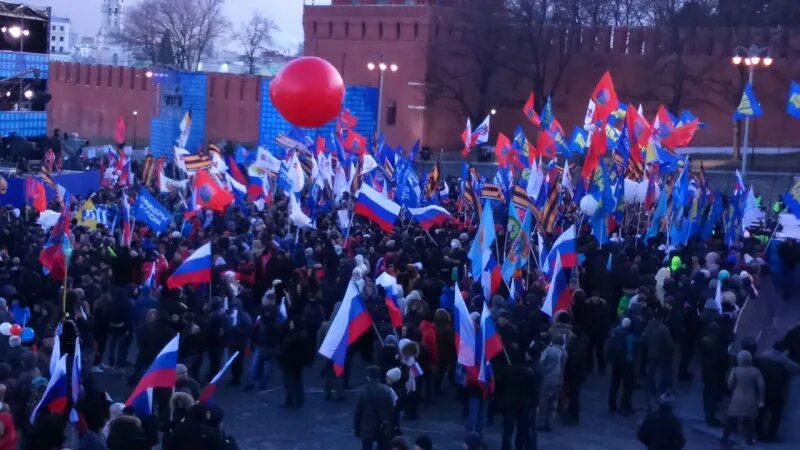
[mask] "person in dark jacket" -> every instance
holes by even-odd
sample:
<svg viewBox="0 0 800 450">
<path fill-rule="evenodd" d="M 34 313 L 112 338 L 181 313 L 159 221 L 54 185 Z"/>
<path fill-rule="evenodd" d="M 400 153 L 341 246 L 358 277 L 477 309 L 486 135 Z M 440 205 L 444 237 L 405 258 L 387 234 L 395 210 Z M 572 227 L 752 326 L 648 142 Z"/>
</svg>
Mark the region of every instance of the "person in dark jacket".
<svg viewBox="0 0 800 450">
<path fill-rule="evenodd" d="M 232 303 L 232 307 L 228 313 L 227 329 L 225 333 L 228 342 L 229 350 L 229 354 L 240 353 L 241 357 L 237 357 L 233 362 L 231 366 L 231 373 L 232 377 L 231 386 L 240 386 L 243 373 L 245 348 L 249 343 L 253 328 L 253 323 L 249 314 L 243 309 L 241 300 L 235 299 Z"/>
<path fill-rule="evenodd" d="M 724 394 L 725 378 L 729 365 L 729 359 L 726 342 L 722 339 L 720 327 L 715 321 L 709 325 L 709 334 L 701 339 L 701 353 L 703 392 L 703 400 L 706 424 L 710 426 L 721 427 L 722 423 L 716 416 L 719 404 Z"/>
<path fill-rule="evenodd" d="M 664 393 L 659 399 L 659 405 L 658 410 L 649 414 L 642 423 L 639 428 L 637 435 L 639 441 L 649 450 L 679 450 L 685 447 L 685 439 L 680 420 L 674 415 L 672 407 L 674 399 L 670 393 Z"/>
<path fill-rule="evenodd" d="M 566 403 L 566 409 L 563 418 L 563 422 L 568 425 L 576 425 L 579 423 L 580 411 L 580 392 L 582 384 L 585 380 L 586 376 L 587 346 L 588 340 L 585 335 L 584 330 L 577 327 L 573 329 L 575 333 L 567 343 L 567 357 L 564 372 L 564 391 Z"/>
<path fill-rule="evenodd" d="M 643 337 L 646 348 L 646 371 L 648 379 L 648 388 L 651 400 L 657 400 L 661 394 L 672 388 L 672 371 L 673 349 L 672 338 L 669 329 L 663 322 L 663 313 L 659 310 L 654 310 L 651 314 L 644 331 Z"/>
<path fill-rule="evenodd" d="M 585 305 L 586 314 L 590 319 L 586 321 L 585 328 L 588 339 L 587 358 L 587 371 L 592 372 L 594 368 L 594 361 L 596 358 L 598 372 L 601 374 L 605 373 L 606 366 L 605 349 L 605 341 L 607 340 L 611 326 L 611 312 L 606 300 L 600 297 L 598 291 L 593 291 L 592 296 L 587 299 Z"/>
<path fill-rule="evenodd" d="M 626 317 L 621 320 L 621 325 L 614 330 L 608 346 L 608 359 L 612 365 L 611 382 L 609 393 L 609 411 L 613 413 L 620 411 L 624 416 L 633 414 L 632 405 L 632 398 L 635 375 L 634 369 L 636 338 L 631 329 L 632 321 Z M 622 389 L 622 397 L 620 402 L 619 395 L 620 385 Z"/>
<path fill-rule="evenodd" d="M 290 319 L 284 331 L 280 347 L 279 360 L 280 367 L 283 373 L 285 394 L 284 408 L 298 408 L 303 406 L 304 401 L 303 370 L 313 356 L 312 342 L 305 327 L 297 319 Z"/>
<path fill-rule="evenodd" d="M 140 419 L 135 416 L 132 408 L 126 407 L 121 416 L 113 420 L 109 426 L 109 434 L 107 440 L 107 446 L 109 450 L 149 450 L 148 440 Z"/>
<path fill-rule="evenodd" d="M 222 450 L 222 444 L 223 440 L 220 431 L 209 424 L 211 416 L 208 406 L 201 404 L 194 404 L 186 413 L 184 417 L 171 434 L 170 438 L 163 443 L 162 450 Z"/>
<path fill-rule="evenodd" d="M 534 405 L 532 401 L 534 397 L 531 391 L 535 386 L 533 370 L 525 364 L 522 353 L 515 344 L 506 349 L 512 364 L 504 369 L 498 384 L 503 384 L 502 395 L 498 402 L 503 414 L 502 450 L 511 450 L 512 436 L 517 428 L 514 441 L 516 449 L 526 449 L 531 447 L 530 424 L 530 412 Z"/>
<path fill-rule="evenodd" d="M 274 361 L 278 354 L 278 350 L 280 342 L 280 332 L 279 315 L 278 310 L 274 304 L 264 306 L 261 313 L 257 318 L 255 322 L 253 341 L 253 346 L 255 350 L 251 358 L 251 365 L 250 380 L 244 390 L 251 390 L 255 388 L 257 383 L 259 391 L 267 388 Z"/>
<path fill-rule="evenodd" d="M 393 431 L 394 401 L 390 388 L 380 383 L 381 375 L 380 368 L 371 365 L 367 370 L 367 383 L 359 390 L 354 417 L 354 435 L 361 439 L 363 450 L 371 450 L 375 448 L 382 449 L 392 437 Z"/>
</svg>

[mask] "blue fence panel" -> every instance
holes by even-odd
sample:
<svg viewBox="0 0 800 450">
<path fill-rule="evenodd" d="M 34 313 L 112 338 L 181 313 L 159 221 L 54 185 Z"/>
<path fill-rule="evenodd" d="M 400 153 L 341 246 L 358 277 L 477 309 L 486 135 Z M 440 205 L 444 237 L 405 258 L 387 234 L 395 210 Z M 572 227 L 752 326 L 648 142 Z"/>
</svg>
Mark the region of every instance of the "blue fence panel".
<svg viewBox="0 0 800 450">
<path fill-rule="evenodd" d="M 152 119 L 150 142 L 151 152 L 156 156 L 171 156 L 173 147 L 180 133 L 180 123 L 187 111 L 191 112 L 192 124 L 186 149 L 195 153 L 205 142 L 207 99 L 207 73 L 170 71 L 155 74 L 155 81 L 161 85 L 160 114 Z"/>
<path fill-rule="evenodd" d="M 371 140 L 376 129 L 377 119 L 378 88 L 373 87 L 351 86 L 346 89 L 344 108 L 349 110 L 358 120 L 356 131 Z M 259 144 L 266 148 L 275 146 L 275 137 L 281 134 L 289 132 L 293 126 L 284 119 L 271 102 L 269 94 L 270 79 L 263 79 L 261 89 L 262 98 L 259 137 Z M 335 120 L 319 128 L 304 130 L 311 136 L 321 135 L 327 138 L 335 129 Z"/>
<path fill-rule="evenodd" d="M 43 111 L 39 112 L 15 111 L 8 111 L 4 112 L 0 112 L 0 136 L 6 136 L 15 131 L 19 136 L 30 137 L 38 137 L 47 134 L 47 113 Z"/>
<path fill-rule="evenodd" d="M 47 79 L 49 71 L 49 55 L 45 54 L 26 53 L 5 51 L 0 51 L 0 78 L 12 77 L 33 69 L 40 69 L 39 79 Z M 23 78 L 33 78 L 33 75 L 27 75 Z"/>
</svg>

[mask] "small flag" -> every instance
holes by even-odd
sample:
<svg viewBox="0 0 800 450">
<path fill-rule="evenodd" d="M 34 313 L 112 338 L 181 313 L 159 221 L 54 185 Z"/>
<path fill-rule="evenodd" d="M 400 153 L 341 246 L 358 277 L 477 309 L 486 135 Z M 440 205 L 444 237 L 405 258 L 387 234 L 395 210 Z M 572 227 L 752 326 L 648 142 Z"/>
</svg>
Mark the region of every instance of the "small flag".
<svg viewBox="0 0 800 450">
<path fill-rule="evenodd" d="M 749 83 L 745 86 L 740 103 L 733 115 L 733 120 L 735 120 L 753 117 L 760 117 L 763 113 L 761 106 L 756 98 L 751 84 Z"/>
<path fill-rule="evenodd" d="M 800 84 L 792 80 L 790 87 L 786 110 L 788 114 L 796 118 L 800 118 Z"/>
<path fill-rule="evenodd" d="M 237 350 L 228 360 L 224 365 L 217 373 L 210 382 L 203 390 L 200 395 L 198 400 L 199 402 L 209 404 L 212 397 L 216 389 L 218 383 L 221 378 L 233 362 L 239 355 L 239 353 Z"/>
</svg>

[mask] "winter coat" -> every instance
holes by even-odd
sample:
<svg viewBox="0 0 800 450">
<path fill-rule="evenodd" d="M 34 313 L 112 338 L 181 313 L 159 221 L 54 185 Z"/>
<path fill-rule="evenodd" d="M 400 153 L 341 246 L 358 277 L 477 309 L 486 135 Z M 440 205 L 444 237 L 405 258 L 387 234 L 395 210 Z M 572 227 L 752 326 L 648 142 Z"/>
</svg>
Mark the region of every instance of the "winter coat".
<svg viewBox="0 0 800 450">
<path fill-rule="evenodd" d="M 732 392 L 728 412 L 728 417 L 745 417 L 754 418 L 758 416 L 759 406 L 764 403 L 765 393 L 764 380 L 759 370 L 751 365 L 751 358 L 748 352 L 742 351 L 737 357 L 737 367 L 733 368 L 728 377 L 728 386 Z"/>
<path fill-rule="evenodd" d="M 549 345 L 542 353 L 539 360 L 539 368 L 542 375 L 544 384 L 560 384 L 563 380 L 564 370 L 567 358 L 566 350 L 562 346 L 556 345 Z"/>
<path fill-rule="evenodd" d="M 446 367 L 455 364 L 457 356 L 455 341 L 455 333 L 448 314 L 444 311 L 437 311 L 437 316 L 441 316 L 441 312 L 447 315 L 446 319 L 437 317 L 435 322 L 436 326 L 435 330 L 439 363 L 439 367 Z"/>
<path fill-rule="evenodd" d="M 431 321 L 423 320 L 420 324 L 419 328 L 422 334 L 422 346 L 427 350 L 428 360 L 428 367 L 439 365 L 439 354 L 438 350 L 435 326 Z"/>
<path fill-rule="evenodd" d="M 607 337 L 612 324 L 610 311 L 606 300 L 595 296 L 588 298 L 585 305 L 586 313 L 588 319 L 585 325 L 586 331 L 590 338 L 600 340 Z"/>
<path fill-rule="evenodd" d="M 282 340 L 279 353 L 279 363 L 282 370 L 287 371 L 301 371 L 304 367 L 310 363 L 313 356 L 313 343 L 310 338 L 307 331 L 303 328 L 296 328 L 293 330 L 287 330 Z"/>
<path fill-rule="evenodd" d="M 7 410 L 0 411 L 0 425 L 2 425 L 3 429 L 2 435 L 0 437 L 0 450 L 16 450 L 17 442 L 17 435 L 11 412 Z"/>
<path fill-rule="evenodd" d="M 393 430 L 394 402 L 390 388 L 371 380 L 367 385 L 363 386 L 359 392 L 354 418 L 354 429 L 355 435 L 363 440 L 370 440 L 389 441 Z"/>
<path fill-rule="evenodd" d="M 108 450 L 102 437 L 99 433 L 95 431 L 90 430 L 81 437 L 79 444 L 78 450 Z"/>
<path fill-rule="evenodd" d="M 668 328 L 664 323 L 657 319 L 651 319 L 647 324 L 644 334 L 644 342 L 647 348 L 647 357 L 649 363 L 668 360 L 672 357 L 672 339 Z"/>
<path fill-rule="evenodd" d="M 637 436 L 640 442 L 646 446 L 648 450 L 681 450 L 685 445 L 685 439 L 680 421 L 675 417 L 670 408 L 666 408 L 649 414 L 642 423 L 639 428 Z"/>
<path fill-rule="evenodd" d="M 186 415 L 176 427 L 169 438 L 165 440 L 162 450 L 222 450 L 222 436 L 219 430 L 207 424 L 205 416 L 207 409 L 204 405 L 195 405 L 189 409 Z"/>
<path fill-rule="evenodd" d="M 148 440 L 140 420 L 135 416 L 122 415 L 111 422 L 109 428 L 110 429 L 107 444 L 109 450 L 149 450 Z"/>
<path fill-rule="evenodd" d="M 531 402 L 535 397 L 534 391 L 538 391 L 540 387 L 537 385 L 533 370 L 520 362 L 506 367 L 498 377 L 498 395 L 501 409 L 508 413 L 523 414 L 536 405 Z"/>
</svg>

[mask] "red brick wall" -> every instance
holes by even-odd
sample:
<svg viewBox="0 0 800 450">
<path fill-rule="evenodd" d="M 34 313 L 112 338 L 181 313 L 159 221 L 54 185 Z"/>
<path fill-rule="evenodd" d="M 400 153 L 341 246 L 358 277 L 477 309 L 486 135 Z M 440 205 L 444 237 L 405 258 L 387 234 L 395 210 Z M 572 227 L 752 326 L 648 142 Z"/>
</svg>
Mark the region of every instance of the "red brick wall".
<svg viewBox="0 0 800 450">
<path fill-rule="evenodd" d="M 222 139 L 227 139 L 254 144 L 258 143 L 261 94 L 261 77 L 225 74 L 209 74 L 208 79 L 207 92 L 208 96 L 206 130 L 206 138 L 210 141 L 218 141 Z"/>
<path fill-rule="evenodd" d="M 156 88 L 145 75 L 146 70 L 130 68 L 66 63 L 51 63 L 49 73 L 48 88 L 53 100 L 48 104 L 48 126 L 51 133 L 54 128 L 59 128 L 67 132 L 77 132 L 83 137 L 96 142 L 110 142 L 114 135 L 118 118 L 122 116 L 126 122 L 128 137 L 132 142 L 135 127 L 137 143 L 145 143 L 149 138 L 151 117 L 156 111 Z M 138 112 L 134 127 L 133 110 Z"/>
<path fill-rule="evenodd" d="M 340 70 L 347 84 L 377 85 L 377 77 L 366 69 L 366 63 L 383 56 L 384 61 L 399 63 L 400 71 L 387 75 L 383 107 L 384 115 L 389 99 L 399 104 L 398 125 L 382 127 L 390 143 L 409 146 L 418 138 L 433 148 L 457 149 L 466 118 L 441 105 L 425 105 L 420 84 L 425 82 L 436 28 L 447 29 L 458 24 L 454 9 L 431 6 L 388 6 L 352 5 L 350 1 L 342 0 L 331 6 L 306 6 L 304 12 L 305 54 L 326 58 Z M 729 63 L 734 46 L 754 43 L 771 48 L 775 61 L 771 68 L 756 70 L 755 92 L 764 110 L 764 116 L 754 121 L 751 128 L 755 146 L 800 146 L 800 123 L 784 113 L 790 79 L 800 79 L 800 30 L 704 28 L 680 30 L 688 42 L 681 56 L 685 71 L 682 109 L 689 109 L 709 126 L 699 131 L 693 144 L 697 146 L 731 146 L 733 142 L 732 113 L 740 97 L 744 73 Z M 605 70 L 611 70 L 622 102 L 643 105 L 648 118 L 652 118 L 659 104 L 671 98 L 670 84 L 674 79 L 675 56 L 667 51 L 667 30 L 588 28 L 568 30 L 582 35 L 554 97 L 555 114 L 570 134 L 573 126 L 582 120 L 589 96 L 596 82 Z M 516 102 L 505 108 L 500 107 L 493 121 L 493 132 L 512 133 L 515 125 L 525 121 L 520 110 L 532 87 L 524 83 L 509 82 L 501 88 Z M 554 34 L 567 33 L 566 29 L 553 29 Z"/>
</svg>

